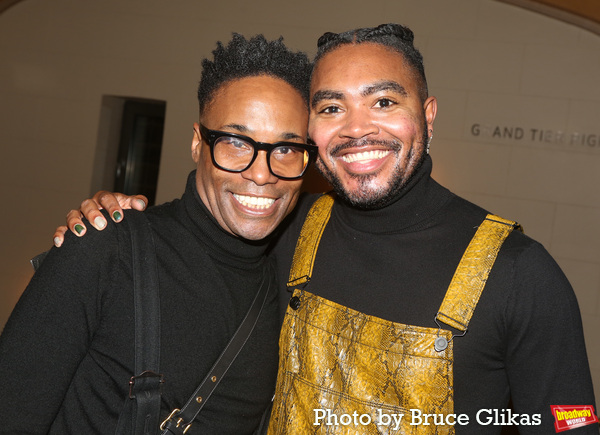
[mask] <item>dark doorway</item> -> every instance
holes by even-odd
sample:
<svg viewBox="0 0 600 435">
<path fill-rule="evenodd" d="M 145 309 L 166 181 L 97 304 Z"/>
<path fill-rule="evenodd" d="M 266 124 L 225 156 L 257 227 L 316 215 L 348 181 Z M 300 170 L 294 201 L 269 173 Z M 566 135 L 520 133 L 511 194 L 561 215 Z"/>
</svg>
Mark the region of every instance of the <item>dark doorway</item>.
<svg viewBox="0 0 600 435">
<path fill-rule="evenodd" d="M 166 106 L 165 102 L 131 100 L 126 100 L 123 107 L 121 130 L 113 190 L 127 194 L 144 194 L 149 199 L 149 205 L 153 205 L 156 197 L 156 189 L 158 177 Z"/>
</svg>

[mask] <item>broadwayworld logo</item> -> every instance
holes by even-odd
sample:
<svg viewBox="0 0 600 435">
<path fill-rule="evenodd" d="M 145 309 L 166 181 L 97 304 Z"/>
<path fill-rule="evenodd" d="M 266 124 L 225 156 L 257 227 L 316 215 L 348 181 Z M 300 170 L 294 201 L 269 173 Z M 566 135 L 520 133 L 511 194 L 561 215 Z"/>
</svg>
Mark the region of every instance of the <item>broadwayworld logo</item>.
<svg viewBox="0 0 600 435">
<path fill-rule="evenodd" d="M 591 405 L 582 406 L 568 405 L 551 405 L 551 411 L 555 418 L 555 429 L 557 433 L 587 425 L 594 424 L 598 424 L 598 419 L 594 412 L 594 407 Z"/>
</svg>

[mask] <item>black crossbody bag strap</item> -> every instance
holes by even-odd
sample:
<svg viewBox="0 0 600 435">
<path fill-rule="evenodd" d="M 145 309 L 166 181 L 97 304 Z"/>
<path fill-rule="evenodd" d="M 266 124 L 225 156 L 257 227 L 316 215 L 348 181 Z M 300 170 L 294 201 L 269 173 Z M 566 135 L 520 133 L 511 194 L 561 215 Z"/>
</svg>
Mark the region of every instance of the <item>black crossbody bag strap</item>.
<svg viewBox="0 0 600 435">
<path fill-rule="evenodd" d="M 138 213 L 128 213 L 126 221 L 129 225 L 131 235 L 134 290 L 135 328 L 135 375 L 131 377 L 129 384 L 129 398 L 120 416 L 116 434 L 154 435 L 157 433 L 159 421 L 161 386 L 164 378 L 159 374 L 160 346 L 160 310 L 159 287 L 157 261 L 152 231 L 148 220 L 144 213 Z"/>
<path fill-rule="evenodd" d="M 243 347 L 254 328 L 268 296 L 271 285 L 273 272 L 268 266 L 265 271 L 261 285 L 245 317 L 235 333 L 207 375 L 186 403 L 181 409 L 174 409 L 169 416 L 161 425 L 162 435 L 181 435 L 187 432 L 193 422 Z"/>
</svg>

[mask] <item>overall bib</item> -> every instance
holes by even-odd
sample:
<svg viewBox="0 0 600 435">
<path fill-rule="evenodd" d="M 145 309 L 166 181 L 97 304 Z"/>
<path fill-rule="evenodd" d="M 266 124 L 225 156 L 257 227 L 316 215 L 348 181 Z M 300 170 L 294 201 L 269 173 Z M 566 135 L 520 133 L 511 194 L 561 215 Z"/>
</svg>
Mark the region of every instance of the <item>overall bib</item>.
<svg viewBox="0 0 600 435">
<path fill-rule="evenodd" d="M 362 313 L 327 300 L 302 289 L 302 285 L 310 280 L 316 253 L 321 236 L 330 216 L 333 199 L 332 195 L 322 195 L 311 208 L 301 231 L 294 256 L 288 286 L 294 290 L 285 317 L 280 338 L 280 355 L 278 379 L 268 434 L 454 434 L 454 425 L 411 425 L 411 410 L 417 410 L 424 414 L 453 414 L 453 332 L 439 328 L 428 328 L 396 323 Z M 489 214 L 475 234 L 462 258 L 435 318 L 435 323 L 443 322 L 464 334 L 501 245 L 517 224 Z"/>
</svg>

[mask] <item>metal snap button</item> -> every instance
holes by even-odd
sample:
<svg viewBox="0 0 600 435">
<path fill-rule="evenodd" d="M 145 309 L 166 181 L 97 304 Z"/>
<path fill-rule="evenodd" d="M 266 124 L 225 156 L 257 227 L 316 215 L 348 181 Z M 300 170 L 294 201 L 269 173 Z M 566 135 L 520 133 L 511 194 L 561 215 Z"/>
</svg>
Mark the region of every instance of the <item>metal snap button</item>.
<svg viewBox="0 0 600 435">
<path fill-rule="evenodd" d="M 448 345 L 448 340 L 444 337 L 437 337 L 434 342 L 434 347 L 435 351 L 440 352 L 446 349 Z"/>
<path fill-rule="evenodd" d="M 298 310 L 298 309 L 300 306 L 300 298 L 296 296 L 294 296 L 290 299 L 289 306 L 294 310 Z"/>
</svg>

